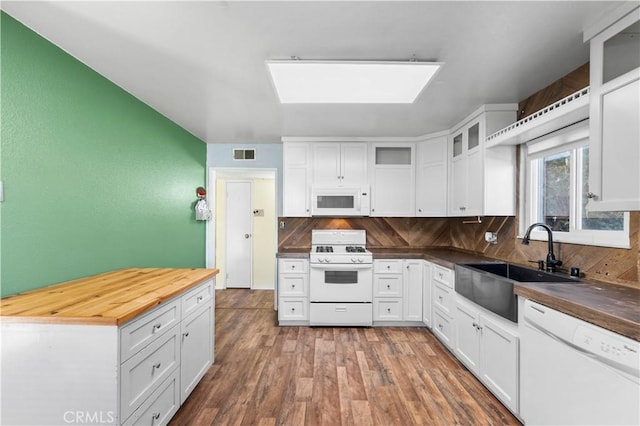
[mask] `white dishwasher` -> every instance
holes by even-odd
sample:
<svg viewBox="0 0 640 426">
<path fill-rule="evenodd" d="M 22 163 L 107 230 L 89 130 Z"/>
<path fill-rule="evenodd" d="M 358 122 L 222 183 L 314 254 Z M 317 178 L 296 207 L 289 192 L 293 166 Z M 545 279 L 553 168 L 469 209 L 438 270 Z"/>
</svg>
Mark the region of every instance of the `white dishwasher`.
<svg viewBox="0 0 640 426">
<path fill-rule="evenodd" d="M 520 396 L 521 416 L 528 425 L 640 425 L 640 381 L 639 377 L 640 361 L 640 343 L 526 299 L 521 314 L 521 335 Z"/>
</svg>

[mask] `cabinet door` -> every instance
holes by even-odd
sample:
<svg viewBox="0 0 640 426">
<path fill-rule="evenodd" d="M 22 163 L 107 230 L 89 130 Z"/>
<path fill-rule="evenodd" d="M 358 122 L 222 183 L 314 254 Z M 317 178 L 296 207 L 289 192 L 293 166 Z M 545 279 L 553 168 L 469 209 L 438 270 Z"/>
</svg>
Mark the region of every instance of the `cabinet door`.
<svg viewBox="0 0 640 426">
<path fill-rule="evenodd" d="M 638 164 L 640 156 L 640 81 L 638 79 L 602 94 L 600 99 L 601 105 L 600 139 L 592 139 L 590 151 L 589 188 L 596 195 L 589 204 L 588 208 L 595 211 L 602 210 L 609 211 L 640 210 L 640 168 Z"/>
<path fill-rule="evenodd" d="M 640 20 L 640 9 L 636 7 L 624 16 L 617 16 L 613 23 L 590 40 L 590 111 L 589 190 L 592 194 L 588 206 L 589 211 L 633 211 L 640 210 L 640 169 L 637 162 L 640 157 L 640 69 L 638 59 L 638 52 L 640 45 L 637 35 L 637 27 Z"/>
<path fill-rule="evenodd" d="M 310 181 L 309 144 L 287 143 L 283 145 L 283 215 L 286 217 L 301 217 L 310 216 Z"/>
<path fill-rule="evenodd" d="M 334 186 L 341 184 L 341 162 L 340 155 L 341 145 L 338 143 L 313 143 L 313 154 L 312 181 L 313 185 L 325 185 Z"/>
<path fill-rule="evenodd" d="M 447 177 L 447 137 L 441 137 L 432 140 L 421 142 L 417 144 L 416 195 L 416 216 L 421 217 L 439 217 L 446 216 L 447 212 L 447 194 L 448 190 Z"/>
<path fill-rule="evenodd" d="M 455 338 L 454 351 L 458 358 L 472 371 L 477 374 L 480 367 L 480 333 L 479 314 L 477 310 L 467 305 L 456 301 L 455 308 L 455 321 L 454 325 L 455 331 Z"/>
<path fill-rule="evenodd" d="M 463 140 L 462 133 L 453 137 L 453 148 L 454 152 L 451 161 L 451 178 L 449 183 L 451 195 L 449 205 L 449 214 L 452 216 L 464 216 L 467 208 L 467 182 L 466 155 L 462 152 Z M 462 150 L 456 155 L 456 150 Z"/>
<path fill-rule="evenodd" d="M 213 362 L 213 311 L 212 302 L 182 320 L 181 341 L 181 363 L 180 368 L 181 372 L 180 387 L 181 393 L 180 398 L 181 404 L 183 403 L 204 375 Z"/>
<path fill-rule="evenodd" d="M 341 185 L 348 185 L 359 186 L 368 184 L 367 165 L 368 161 L 367 152 L 367 143 L 343 143 L 341 146 Z"/>
<path fill-rule="evenodd" d="M 435 336 L 439 338 L 445 346 L 452 350 L 453 338 L 454 337 L 453 320 L 449 316 L 436 307 L 434 307 L 433 312 L 433 325 L 432 329 Z"/>
<path fill-rule="evenodd" d="M 406 260 L 405 263 L 403 300 L 403 317 L 405 321 L 422 321 L 422 311 L 423 271 L 422 261 L 416 260 Z"/>
<path fill-rule="evenodd" d="M 480 345 L 481 373 L 481 380 L 505 405 L 515 412 L 518 412 L 518 372 L 519 368 L 518 337 L 507 330 L 496 321 L 483 315 L 480 319 L 480 326 L 481 340 Z"/>
<path fill-rule="evenodd" d="M 483 215 L 483 203 L 484 199 L 483 194 L 484 193 L 483 188 L 484 181 L 483 172 L 483 164 L 482 151 L 479 149 L 468 153 L 466 157 L 466 201 L 464 213 L 466 215 Z"/>
<path fill-rule="evenodd" d="M 374 146 L 373 159 L 374 157 L 373 171 L 371 216 L 412 217 L 415 213 L 415 170 L 414 145 L 403 144 L 395 146 Z"/>
<path fill-rule="evenodd" d="M 431 316 L 432 308 L 431 294 L 432 290 L 431 285 L 432 285 L 431 278 L 431 264 L 427 262 L 423 262 L 423 289 L 422 294 L 423 298 L 422 303 L 422 314 L 423 318 L 422 320 L 424 324 L 430 327 L 431 325 Z"/>
</svg>

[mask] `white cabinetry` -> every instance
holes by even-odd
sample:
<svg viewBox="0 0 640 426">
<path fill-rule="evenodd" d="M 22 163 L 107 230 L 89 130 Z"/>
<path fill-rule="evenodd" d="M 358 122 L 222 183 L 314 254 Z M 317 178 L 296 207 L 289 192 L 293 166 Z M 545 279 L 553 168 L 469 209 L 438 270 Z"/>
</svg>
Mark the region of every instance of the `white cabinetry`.
<svg viewBox="0 0 640 426">
<path fill-rule="evenodd" d="M 367 165 L 368 161 L 367 152 L 368 143 L 341 143 L 320 142 L 312 144 L 312 156 L 313 160 L 312 175 L 312 185 L 337 186 L 359 186 L 368 184 Z"/>
<path fill-rule="evenodd" d="M 98 423 L 114 425 L 127 424 L 166 425 L 211 365 L 214 358 L 214 280 L 208 279 L 189 290 L 128 321 L 122 325 L 63 324 L 52 322 L 2 322 L 2 424 L 28 424 L 49 425 Z M 152 292 L 144 297 L 154 297 Z"/>
<path fill-rule="evenodd" d="M 423 283 L 422 298 L 422 320 L 424 325 L 431 327 L 432 321 L 432 269 L 433 265 L 429 262 L 425 261 L 423 263 L 423 272 L 422 279 Z"/>
<path fill-rule="evenodd" d="M 464 363 L 501 402 L 517 415 L 519 409 L 518 390 L 518 340 L 517 325 L 510 322 L 468 301 L 458 294 L 455 303 L 455 342 L 454 351 L 459 360 Z"/>
<path fill-rule="evenodd" d="M 283 215 L 289 217 L 301 217 L 310 216 L 310 175 L 311 166 L 310 157 L 310 144 L 306 143 L 283 143 Z"/>
<path fill-rule="evenodd" d="M 371 216 L 404 217 L 410 217 L 415 215 L 415 144 L 411 143 L 381 144 L 371 144 Z"/>
<path fill-rule="evenodd" d="M 449 349 L 453 349 L 454 330 L 453 326 L 454 322 L 453 316 L 454 308 L 454 271 L 437 265 L 432 265 L 432 331 Z"/>
<path fill-rule="evenodd" d="M 305 258 L 280 258 L 278 261 L 278 313 L 279 325 L 309 325 L 309 291 L 308 287 L 309 279 L 309 261 Z"/>
<path fill-rule="evenodd" d="M 640 168 L 638 164 L 640 157 L 640 62 L 639 58 L 640 42 L 637 35 L 640 18 L 640 8 L 636 7 L 622 17 L 612 17 L 612 24 L 590 39 L 590 116 L 589 181 L 590 201 L 587 208 L 594 211 L 619 211 L 640 210 Z"/>
<path fill-rule="evenodd" d="M 416 182 L 416 207 L 415 216 L 420 217 L 443 217 L 447 215 L 447 195 L 448 191 L 447 176 L 447 149 L 448 139 L 446 135 L 432 138 L 416 143 L 417 155 Z"/>
<path fill-rule="evenodd" d="M 515 190 L 516 166 L 515 147 L 509 146 L 485 147 L 486 136 L 516 121 L 517 105 L 485 105 L 469 116 L 453 129 L 450 139 L 450 179 L 449 216 L 485 215 L 510 216 L 515 215 Z"/>
<path fill-rule="evenodd" d="M 374 321 L 374 325 L 382 325 L 386 322 L 403 322 L 415 325 L 421 324 L 423 312 L 422 304 L 423 300 L 423 267 L 424 261 L 411 259 L 404 260 L 400 259 L 382 260 L 377 258 L 374 262 Z"/>
</svg>

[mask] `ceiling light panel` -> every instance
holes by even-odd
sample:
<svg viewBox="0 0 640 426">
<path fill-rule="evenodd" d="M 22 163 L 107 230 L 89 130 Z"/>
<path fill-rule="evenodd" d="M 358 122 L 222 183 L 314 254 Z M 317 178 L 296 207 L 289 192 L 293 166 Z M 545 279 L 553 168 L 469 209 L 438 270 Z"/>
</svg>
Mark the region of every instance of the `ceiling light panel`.
<svg viewBox="0 0 640 426">
<path fill-rule="evenodd" d="M 281 103 L 406 103 L 413 103 L 438 70 L 442 64 L 429 62 L 379 62 L 357 61 L 312 61 L 293 60 L 289 61 L 266 61 L 277 93 Z"/>
</svg>

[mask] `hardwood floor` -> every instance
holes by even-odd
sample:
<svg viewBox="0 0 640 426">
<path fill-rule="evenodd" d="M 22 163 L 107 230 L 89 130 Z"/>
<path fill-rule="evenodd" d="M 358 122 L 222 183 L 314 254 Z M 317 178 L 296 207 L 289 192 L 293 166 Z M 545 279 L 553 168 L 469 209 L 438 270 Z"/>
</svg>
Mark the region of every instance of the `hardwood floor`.
<svg viewBox="0 0 640 426">
<path fill-rule="evenodd" d="M 216 316 L 215 363 L 171 421 L 171 425 L 445 425 L 519 425 L 518 420 L 491 395 L 426 329 L 409 327 L 341 328 L 277 327 L 277 314 L 273 309 L 273 292 L 229 289 L 216 291 Z"/>
</svg>

